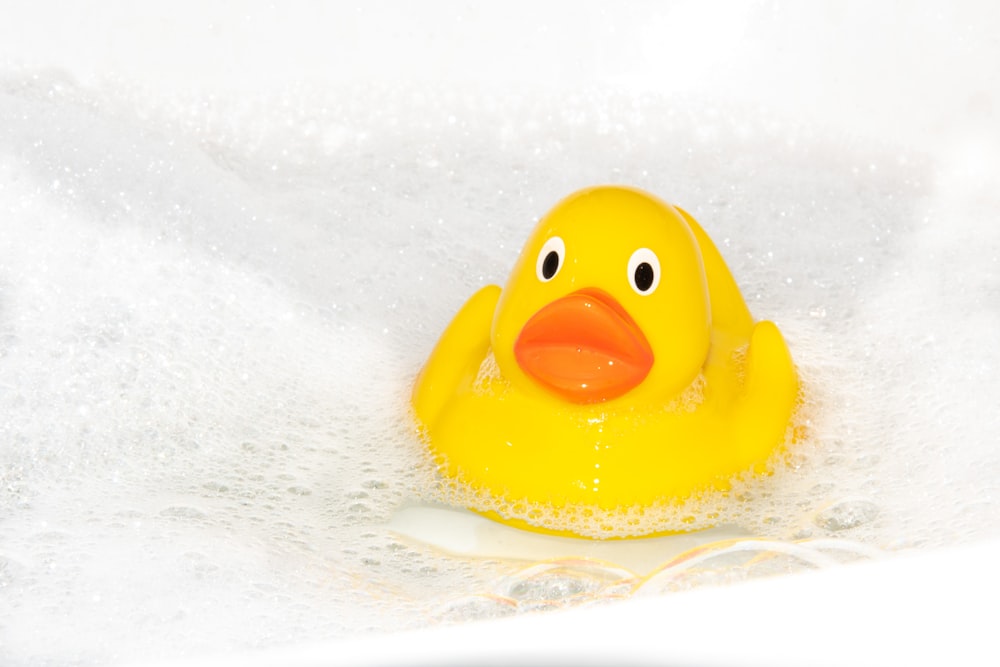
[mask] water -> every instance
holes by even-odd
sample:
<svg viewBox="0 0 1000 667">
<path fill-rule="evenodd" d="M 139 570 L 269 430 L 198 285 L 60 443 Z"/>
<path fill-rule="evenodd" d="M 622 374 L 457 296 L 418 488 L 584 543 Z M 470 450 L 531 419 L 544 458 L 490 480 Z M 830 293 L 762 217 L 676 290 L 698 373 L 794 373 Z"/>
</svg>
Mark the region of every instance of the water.
<svg viewBox="0 0 1000 667">
<path fill-rule="evenodd" d="M 123 83 L 81 85 L 61 73 L 13 68 L 0 81 L 0 651 L 4 664 L 123 661 L 269 646 L 613 600 L 871 557 L 877 552 L 975 542 L 1000 535 L 996 336 L 1000 328 L 1000 237 L 996 191 L 962 178 L 946 157 L 816 126 L 755 107 L 716 100 L 582 89 L 566 97 L 455 87 L 290 87 L 281 93 L 155 96 Z M 406 397 L 414 375 L 454 312 L 480 284 L 503 282 L 533 222 L 566 193 L 601 181 L 633 184 L 683 206 L 702 222 L 727 259 L 755 315 L 781 326 L 806 384 L 811 435 L 776 476 L 716 508 L 724 519 L 775 544 L 731 543 L 643 578 L 610 564 L 455 557 L 395 535 L 384 524 L 407 501 L 432 498 L 425 460 L 405 418 Z"/>
</svg>

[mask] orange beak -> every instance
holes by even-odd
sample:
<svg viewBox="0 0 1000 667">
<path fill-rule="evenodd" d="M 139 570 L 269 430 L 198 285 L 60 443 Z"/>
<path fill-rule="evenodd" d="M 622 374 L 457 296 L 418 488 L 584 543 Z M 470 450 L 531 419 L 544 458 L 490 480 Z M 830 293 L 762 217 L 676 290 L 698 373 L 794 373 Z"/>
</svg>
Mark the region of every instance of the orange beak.
<svg viewBox="0 0 1000 667">
<path fill-rule="evenodd" d="M 546 388 L 575 403 L 592 403 L 608 400 L 622 395 L 643 381 L 653 365 L 652 349 L 639 327 L 623 307 L 609 293 L 592 288 L 577 291 L 548 304 L 532 316 L 524 326 L 514 345 L 515 357 L 522 370 Z"/>
</svg>

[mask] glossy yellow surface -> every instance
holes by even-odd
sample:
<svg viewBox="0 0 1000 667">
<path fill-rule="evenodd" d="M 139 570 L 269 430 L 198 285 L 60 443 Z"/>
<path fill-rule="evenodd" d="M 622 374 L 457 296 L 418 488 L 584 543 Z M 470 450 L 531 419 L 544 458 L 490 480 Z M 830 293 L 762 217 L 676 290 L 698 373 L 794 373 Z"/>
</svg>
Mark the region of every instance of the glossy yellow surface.
<svg viewBox="0 0 1000 667">
<path fill-rule="evenodd" d="M 505 501 L 525 500 L 557 507 L 580 503 L 608 510 L 685 498 L 701 489 L 725 488 L 733 475 L 752 469 L 759 472 L 772 452 L 784 442 L 797 399 L 798 381 L 790 355 L 778 328 L 769 321 L 754 322 L 725 263 L 711 240 L 689 214 L 636 189 L 596 186 L 565 198 L 535 227 L 503 290 L 491 284 L 475 293 L 448 326 L 417 379 L 411 399 L 426 440 L 445 474 Z M 518 526 L 557 531 L 561 526 L 510 521 Z"/>
</svg>

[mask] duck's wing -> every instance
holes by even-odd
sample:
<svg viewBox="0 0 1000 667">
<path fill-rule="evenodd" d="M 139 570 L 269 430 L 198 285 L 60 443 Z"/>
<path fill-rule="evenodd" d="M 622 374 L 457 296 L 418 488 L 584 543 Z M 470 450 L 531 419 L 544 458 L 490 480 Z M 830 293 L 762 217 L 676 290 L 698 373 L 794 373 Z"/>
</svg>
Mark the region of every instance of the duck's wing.
<svg viewBox="0 0 1000 667">
<path fill-rule="evenodd" d="M 491 324 L 501 288 L 495 284 L 480 288 L 462 307 L 442 335 L 416 380 L 411 399 L 416 415 L 425 427 L 430 427 L 461 384 L 472 384 L 489 349 Z"/>
<path fill-rule="evenodd" d="M 707 279 L 711 303 L 712 322 L 714 327 L 743 339 L 749 338 L 753 325 L 753 319 L 731 273 L 716 246 L 694 218 L 680 207 L 674 205 L 675 209 L 681 214 L 691 229 L 700 247 Z"/>
<path fill-rule="evenodd" d="M 765 460 L 773 449 L 784 441 L 790 420 L 799 400 L 799 382 L 791 356 L 783 337 L 776 325 L 769 321 L 754 322 L 733 277 L 715 245 L 696 221 L 686 212 L 675 206 L 689 225 L 699 244 L 708 280 L 714 330 L 724 332 L 729 342 L 750 341 L 747 348 L 743 384 L 733 421 L 733 432 L 737 437 L 742 455 L 748 465 Z"/>
<path fill-rule="evenodd" d="M 769 321 L 761 321 L 754 325 L 746 360 L 746 373 L 742 392 L 735 417 L 735 432 L 741 434 L 741 448 L 748 461 L 760 461 L 767 457 L 772 449 L 788 438 L 787 430 L 799 400 L 799 382 L 790 353 L 782 335 L 775 324 Z"/>
</svg>

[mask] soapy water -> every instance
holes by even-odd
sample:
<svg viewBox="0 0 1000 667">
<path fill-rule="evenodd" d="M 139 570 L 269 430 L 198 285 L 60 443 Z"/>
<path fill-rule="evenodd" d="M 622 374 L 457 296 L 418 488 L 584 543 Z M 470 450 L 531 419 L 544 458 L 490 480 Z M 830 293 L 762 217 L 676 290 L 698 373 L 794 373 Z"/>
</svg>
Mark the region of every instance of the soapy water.
<svg viewBox="0 0 1000 667">
<path fill-rule="evenodd" d="M 888 551 L 967 542 L 1000 535 L 996 397 L 1000 295 L 995 195 L 949 192 L 933 160 L 898 147 L 875 146 L 741 108 L 598 92 L 557 99 L 411 90 L 291 91 L 279 98 L 152 101 L 136 91 L 80 88 L 56 75 L 23 73 L 0 83 L 0 602 L 1 662 L 101 662 L 191 655 L 608 601 L 876 557 Z M 608 182 L 634 185 L 687 208 L 717 242 L 756 317 L 777 322 L 804 379 L 806 436 L 766 480 L 739 485 L 689 524 L 732 524 L 746 535 L 664 558 L 659 568 L 640 573 L 612 562 L 567 559 L 534 563 L 501 558 L 457 556 L 390 531 L 390 517 L 408 502 L 441 500 L 434 473 L 407 418 L 411 382 L 441 331 L 476 287 L 503 282 L 534 222 L 560 198 L 582 186 Z"/>
</svg>

